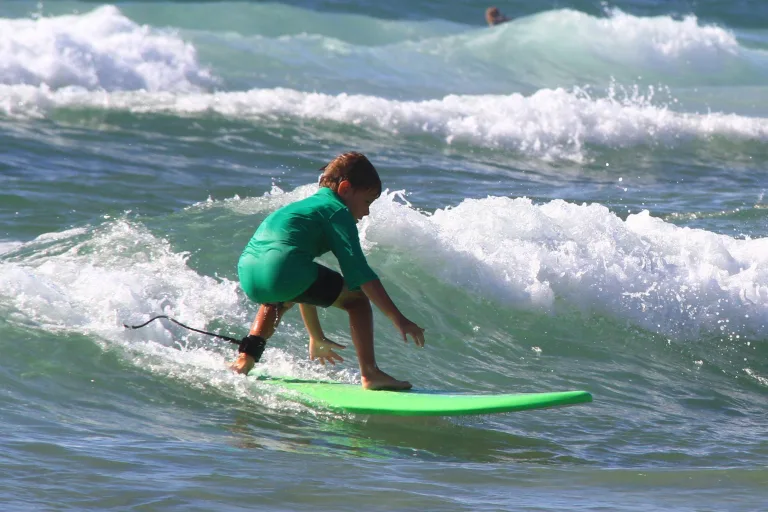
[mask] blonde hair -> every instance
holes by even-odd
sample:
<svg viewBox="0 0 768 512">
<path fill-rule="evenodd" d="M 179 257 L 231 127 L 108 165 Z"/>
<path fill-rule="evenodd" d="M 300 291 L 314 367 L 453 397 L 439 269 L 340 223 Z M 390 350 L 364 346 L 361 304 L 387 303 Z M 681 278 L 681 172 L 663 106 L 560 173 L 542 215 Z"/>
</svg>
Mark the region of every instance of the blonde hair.
<svg viewBox="0 0 768 512">
<path fill-rule="evenodd" d="M 349 181 L 352 187 L 359 190 L 374 189 L 380 194 L 382 189 L 382 184 L 378 173 L 366 156 L 358 152 L 347 152 L 337 156 L 321 169 L 324 171 L 319 180 L 319 186 L 329 188 L 335 192 L 338 192 L 338 185 L 343 181 Z"/>
</svg>

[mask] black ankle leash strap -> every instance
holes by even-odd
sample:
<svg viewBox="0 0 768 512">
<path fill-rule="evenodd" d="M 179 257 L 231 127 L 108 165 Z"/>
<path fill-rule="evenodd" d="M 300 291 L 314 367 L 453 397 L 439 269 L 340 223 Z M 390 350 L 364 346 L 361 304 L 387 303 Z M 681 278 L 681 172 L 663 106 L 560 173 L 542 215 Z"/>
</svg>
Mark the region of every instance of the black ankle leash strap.
<svg viewBox="0 0 768 512">
<path fill-rule="evenodd" d="M 260 336 L 249 335 L 239 340 L 231 337 L 198 329 L 186 325 L 166 315 L 158 315 L 139 325 L 131 325 L 123 324 L 125 328 L 132 329 L 139 329 L 158 319 L 166 319 L 188 330 L 207 335 L 234 343 L 239 345 L 239 352 L 247 354 L 252 357 L 258 362 L 266 347 L 266 340 Z"/>
<path fill-rule="evenodd" d="M 252 357 L 257 362 L 258 362 L 266 347 L 266 341 L 262 336 L 249 335 L 243 338 L 239 346 L 239 353 L 244 353 Z"/>
</svg>

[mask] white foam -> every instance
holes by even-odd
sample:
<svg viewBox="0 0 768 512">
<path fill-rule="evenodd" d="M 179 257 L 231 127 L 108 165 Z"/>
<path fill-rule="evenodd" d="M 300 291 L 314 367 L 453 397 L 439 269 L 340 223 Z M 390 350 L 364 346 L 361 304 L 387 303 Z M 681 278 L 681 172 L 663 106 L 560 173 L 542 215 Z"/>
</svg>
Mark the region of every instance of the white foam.
<svg viewBox="0 0 768 512">
<path fill-rule="evenodd" d="M 14 248 L 29 249 L 29 254 L 12 261 L 0 261 L 0 302 L 10 321 L 47 330 L 86 334 L 103 343 L 105 348 L 114 349 L 143 369 L 205 389 L 213 387 L 228 395 L 235 394 L 275 408 L 297 408 L 296 404 L 270 395 L 268 386 L 254 386 L 254 382 L 232 373 L 226 368 L 233 355 L 230 344 L 189 332 L 167 321 L 156 321 L 139 330 L 126 330 L 122 324 L 139 324 L 158 314 L 168 315 L 190 326 L 201 328 L 215 320 L 242 330 L 250 324 L 253 307 L 237 293 L 238 283 L 225 279 L 217 279 L 197 273 L 187 265 L 188 254 L 174 252 L 167 241 L 157 237 L 140 224 L 122 219 L 95 228 L 71 230 L 43 235 L 28 243 L 14 244 Z M 279 348 L 269 348 L 255 371 L 298 378 L 329 378 L 350 382 L 358 381 L 354 372 L 345 369 L 339 372 L 310 363 L 303 355 L 294 356 Z M 304 331 L 284 322 L 279 337 L 306 339 Z"/>
<path fill-rule="evenodd" d="M 678 19 L 668 16 L 639 17 L 625 13 L 616 7 L 607 10 L 608 18 L 596 18 L 580 12 L 568 10 L 554 11 L 543 16 L 545 22 L 548 16 L 553 16 L 555 25 L 573 25 L 574 31 L 557 32 L 568 37 L 574 34 L 587 40 L 605 43 L 604 48 L 617 56 L 616 51 L 628 51 L 641 55 L 670 58 L 677 62 L 680 58 L 692 59 L 701 59 L 720 54 L 736 54 L 740 46 L 732 32 L 716 25 L 700 24 L 696 16 L 691 14 Z"/>
<path fill-rule="evenodd" d="M 699 23 L 693 14 L 678 20 L 670 16 L 640 17 L 626 14 L 617 9 L 610 9 L 605 17 L 596 17 L 574 10 L 563 9 L 543 12 L 531 16 L 519 18 L 491 30 L 482 30 L 463 36 L 421 43 L 422 51 L 430 49 L 445 56 L 458 73 L 468 73 L 473 62 L 486 64 L 479 76 L 490 75 L 507 83 L 525 83 L 532 86 L 575 85 L 590 83 L 604 84 L 612 77 L 624 83 L 642 77 L 652 83 L 662 83 L 667 85 L 746 84 L 756 85 L 764 83 L 768 61 L 764 53 L 755 52 L 741 46 L 733 33 L 721 27 Z"/>
<path fill-rule="evenodd" d="M 10 252 L 22 245 L 22 242 L 12 241 L 4 241 L 0 240 L 0 255 Z"/>
<path fill-rule="evenodd" d="M 31 19 L 0 19 L 0 84 L 42 86 L 51 89 L 78 87 L 88 90 L 198 91 L 214 85 L 216 80 L 198 62 L 195 48 L 173 32 L 161 31 L 138 25 L 127 18 L 115 6 L 105 5 L 83 14 Z"/>
<path fill-rule="evenodd" d="M 269 212 L 283 206 L 307 197 L 315 193 L 318 187 L 317 185 L 306 185 L 298 187 L 291 191 L 286 192 L 278 186 L 273 184 L 271 190 L 265 193 L 260 197 L 253 197 L 241 198 L 237 196 L 219 201 L 215 201 L 210 198 L 204 202 L 196 203 L 186 208 L 188 210 L 204 210 L 204 209 L 225 207 L 232 211 L 240 214 L 251 215 L 259 213 Z M 318 178 L 321 173 L 318 170 Z"/>
<path fill-rule="evenodd" d="M 186 266 L 187 255 L 174 253 L 165 241 L 157 239 L 146 230 L 125 220 L 96 229 L 92 236 L 81 241 L 74 236 L 76 230 L 70 230 L 70 246 L 58 246 L 56 252 L 44 258 L 29 257 L 26 264 L 16 263 L 2 265 L 4 275 L 0 289 L 3 295 L 15 297 L 20 309 L 26 311 L 45 327 L 67 329 L 75 326 L 101 334 L 112 332 L 131 316 L 141 317 L 153 313 L 173 314 L 190 322 L 204 322 L 207 318 L 229 312 L 237 301 L 234 283 L 224 280 L 217 282 L 206 276 L 199 276 Z M 168 332 L 157 326 L 146 332 L 169 340 Z M 64 240 L 68 237 L 62 233 L 40 237 L 38 241 Z"/>
<path fill-rule="evenodd" d="M 83 227 L 84 228 L 73 228 L 59 232 L 44 233 L 35 238 L 35 242 L 45 242 L 61 240 L 79 235 L 86 234 L 88 231 L 88 229 Z"/>
<path fill-rule="evenodd" d="M 413 259 L 414 263 L 452 286 L 458 286 L 479 297 L 496 300 L 516 308 L 529 308 L 557 313 L 557 299 L 572 308 L 597 311 L 671 337 L 694 338 L 703 333 L 764 339 L 768 333 L 768 239 L 742 240 L 701 230 L 680 227 L 650 216 L 648 212 L 630 215 L 625 222 L 600 204 L 578 205 L 558 200 L 539 205 L 525 198 L 493 197 L 464 201 L 455 208 L 441 209 L 429 217 L 397 202 L 395 194 L 386 194 L 375 203 L 363 237 Z"/>
<path fill-rule="evenodd" d="M 677 145 L 686 139 L 718 136 L 768 141 L 768 119 L 721 113 L 680 113 L 654 103 L 654 89 L 622 91 L 613 88 L 607 95 L 596 96 L 585 90 L 543 89 L 530 96 L 518 94 L 466 96 L 450 95 L 438 100 L 420 101 L 400 101 L 361 95 L 306 93 L 288 89 L 258 89 L 241 93 L 193 94 L 87 91 L 80 89 L 52 90 L 28 86 L 0 87 L 1 107 L 9 115 L 44 115 L 50 109 L 61 107 L 81 107 L 149 113 L 171 113 L 179 115 L 205 115 L 211 112 L 234 118 L 259 120 L 280 116 L 290 116 L 300 119 L 331 121 L 383 131 L 397 137 L 418 134 L 429 134 L 450 144 L 459 143 L 513 150 L 536 157 L 582 160 L 588 157 L 585 145 L 620 147 L 650 144 Z"/>
</svg>

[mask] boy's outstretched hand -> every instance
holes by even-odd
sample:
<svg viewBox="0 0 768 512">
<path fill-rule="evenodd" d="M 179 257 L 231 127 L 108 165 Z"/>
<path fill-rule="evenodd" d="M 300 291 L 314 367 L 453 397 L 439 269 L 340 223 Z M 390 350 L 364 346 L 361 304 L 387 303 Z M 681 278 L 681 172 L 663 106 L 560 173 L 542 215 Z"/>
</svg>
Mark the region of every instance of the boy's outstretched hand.
<svg viewBox="0 0 768 512">
<path fill-rule="evenodd" d="M 407 344 L 407 335 L 410 335 L 414 342 L 419 347 L 424 347 L 425 342 L 424 337 L 424 329 L 420 328 L 419 326 L 402 315 L 394 321 L 395 325 L 401 333 L 402 338 Z"/>
<path fill-rule="evenodd" d="M 339 355 L 332 349 L 345 349 L 346 346 L 332 341 L 327 338 L 319 339 L 314 339 L 310 338 L 309 353 L 310 360 L 320 359 L 324 366 L 327 362 L 333 365 L 337 362 L 342 362 L 345 360 Z"/>
</svg>

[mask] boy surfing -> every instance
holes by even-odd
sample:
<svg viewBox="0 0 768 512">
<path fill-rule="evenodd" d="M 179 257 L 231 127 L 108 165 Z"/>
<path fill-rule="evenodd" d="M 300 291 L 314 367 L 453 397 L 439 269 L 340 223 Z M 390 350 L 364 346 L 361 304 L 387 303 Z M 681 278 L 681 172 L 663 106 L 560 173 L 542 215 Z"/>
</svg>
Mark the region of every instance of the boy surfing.
<svg viewBox="0 0 768 512">
<path fill-rule="evenodd" d="M 336 307 L 348 312 L 351 337 L 357 353 L 363 389 L 400 390 L 412 388 L 409 382 L 396 379 L 379 369 L 375 361 L 372 303 L 390 319 L 405 341 L 409 335 L 417 346 L 424 347 L 424 330 L 403 315 L 389 296 L 378 277 L 368 264 L 360 244 L 356 223 L 369 214 L 370 205 L 381 195 L 382 185 L 376 169 L 362 153 L 348 152 L 338 156 L 325 166 L 319 181 L 320 188 L 314 195 L 276 210 L 262 222 L 247 245 L 238 262 L 238 273 L 241 286 L 250 300 L 261 304 L 248 335 L 240 345 L 238 358 L 230 365 L 235 372 L 247 374 L 261 357 L 267 341 L 274 333 L 284 313 L 297 303 L 310 338 L 309 351 L 310 359 L 332 364 L 344 359 L 334 351 L 345 347 L 326 338 L 319 321 L 317 307 Z M 314 261 L 318 257 L 330 251 L 338 259 L 341 274 Z"/>
</svg>

